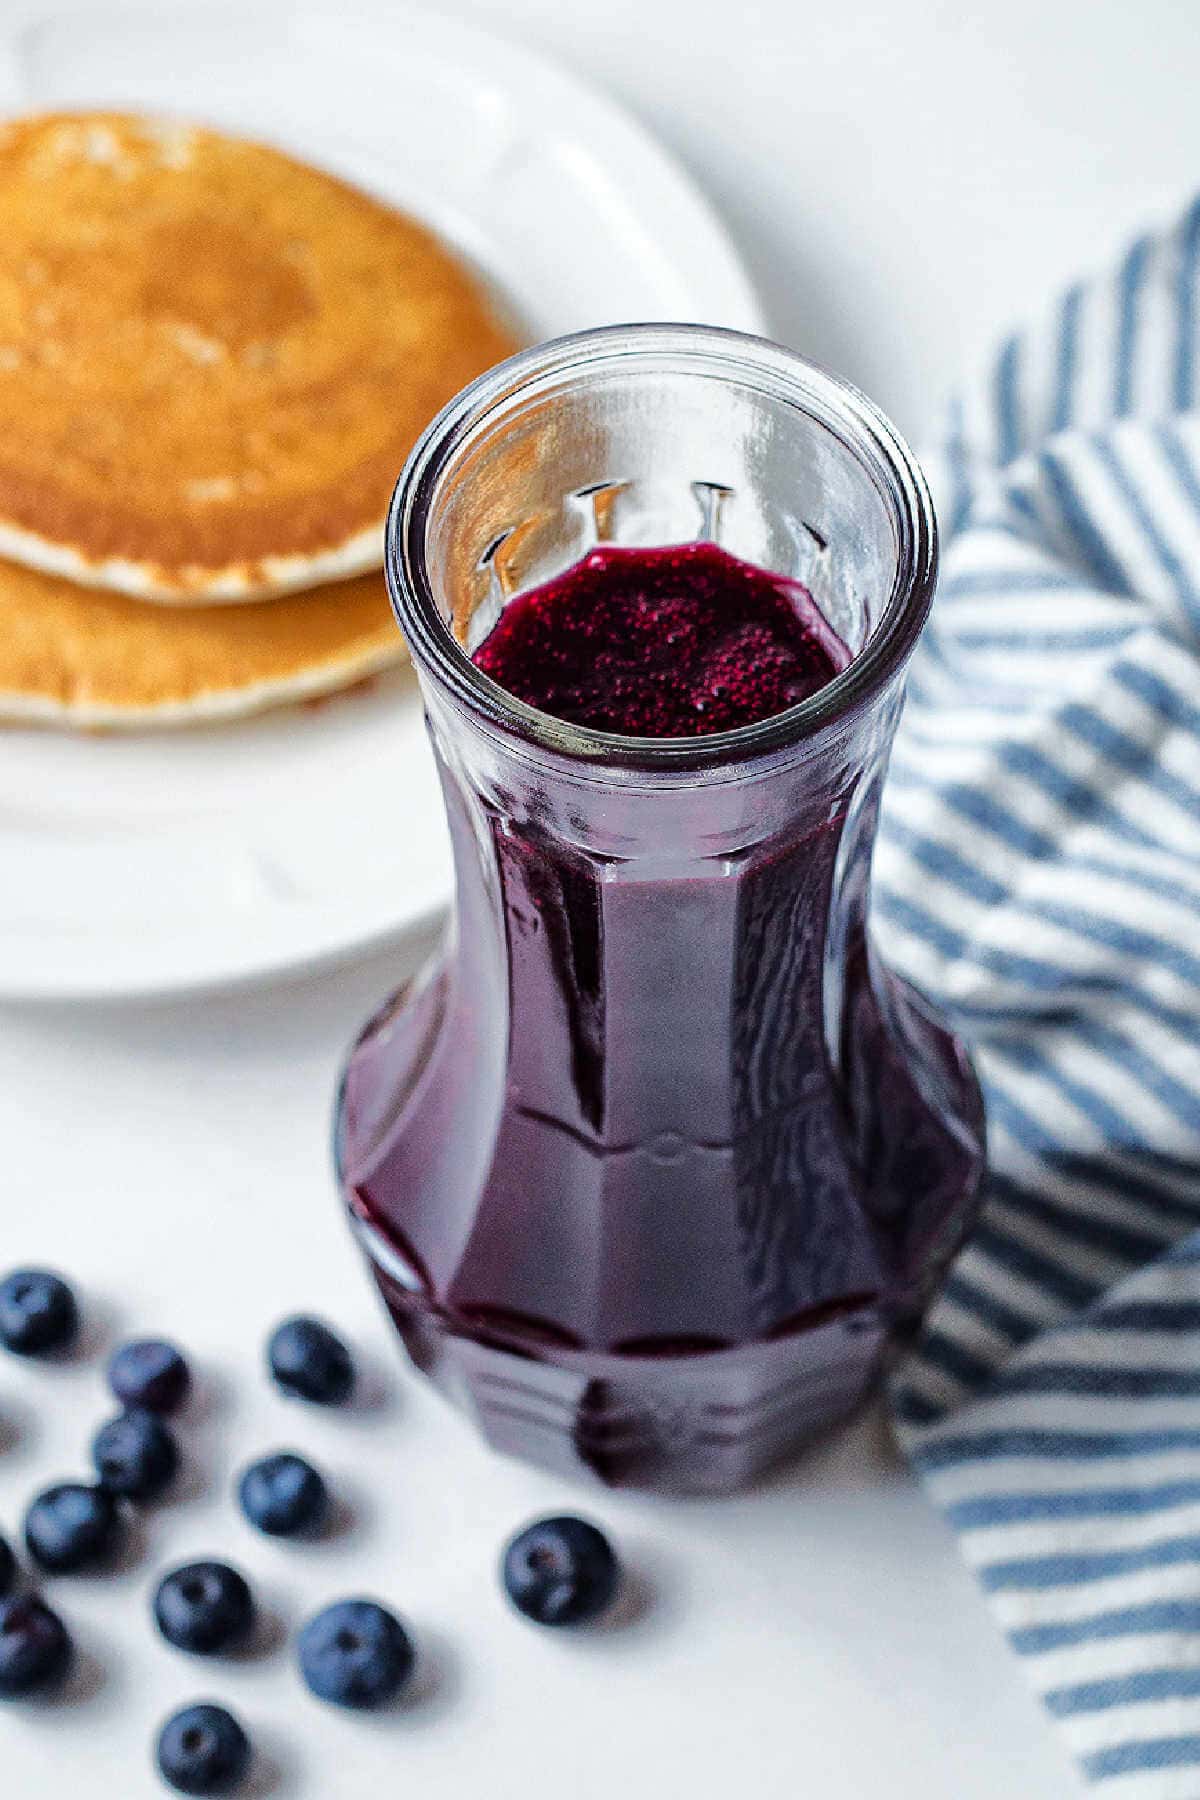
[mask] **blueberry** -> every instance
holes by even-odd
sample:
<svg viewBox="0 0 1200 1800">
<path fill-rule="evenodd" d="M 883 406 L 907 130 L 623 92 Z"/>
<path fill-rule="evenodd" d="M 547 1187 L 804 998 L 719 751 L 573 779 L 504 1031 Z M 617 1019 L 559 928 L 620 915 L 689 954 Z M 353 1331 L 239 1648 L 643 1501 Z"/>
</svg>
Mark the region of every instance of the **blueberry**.
<svg viewBox="0 0 1200 1800">
<path fill-rule="evenodd" d="M 511 1540 L 502 1556 L 501 1575 L 506 1594 L 518 1611 L 538 1624 L 555 1626 L 582 1623 L 598 1616 L 613 1600 L 619 1580 L 619 1565 L 607 1538 L 593 1525 L 572 1515 L 544 1518 L 529 1525 Z"/>
<path fill-rule="evenodd" d="M 23 1596 L 0 1602 L 0 1698 L 20 1698 L 51 1687 L 63 1678 L 71 1661 L 72 1647 L 66 1628 L 56 1613 L 34 1596 Z"/>
<path fill-rule="evenodd" d="M 341 1404 L 348 1398 L 354 1383 L 354 1366 L 349 1352 L 343 1342 L 322 1322 L 312 1317 L 296 1316 L 281 1323 L 270 1337 L 268 1348 L 268 1364 L 274 1380 L 287 1394 L 327 1405 Z"/>
<path fill-rule="evenodd" d="M 12 1272 L 0 1282 L 0 1341 L 11 1351 L 24 1355 L 34 1355 L 63 1348 L 75 1338 L 79 1324 L 78 1309 L 72 1291 L 60 1277 L 51 1272 L 33 1269 L 21 1269 Z"/>
<path fill-rule="evenodd" d="M 169 1643 L 182 1650 L 203 1654 L 215 1654 L 237 1647 L 248 1638 L 255 1622 L 255 1607 L 250 1588 L 241 1573 L 218 1561 L 204 1561 L 178 1567 L 163 1578 L 154 1596 L 153 1609 L 158 1628 Z"/>
<path fill-rule="evenodd" d="M 114 1395 L 125 1407 L 133 1407 L 165 1415 L 173 1413 L 183 1405 L 191 1386 L 190 1370 L 180 1351 L 168 1341 L 156 1339 L 130 1340 L 117 1348 L 108 1365 L 108 1381 Z"/>
<path fill-rule="evenodd" d="M 380 1706 L 395 1696 L 409 1680 L 415 1664 L 415 1651 L 407 1631 L 389 1611 L 372 1601 L 361 1599 L 338 1602 L 324 1609 L 304 1626 L 298 1638 L 298 1656 L 302 1676 L 312 1693 L 323 1700 L 348 1708 L 365 1709 Z"/>
<path fill-rule="evenodd" d="M 100 1484 L 110 1493 L 133 1500 L 145 1501 L 157 1498 L 169 1484 L 178 1469 L 179 1454 L 176 1442 L 169 1428 L 153 1413 L 142 1410 L 130 1410 L 111 1419 L 100 1428 L 93 1440 L 92 1455 Z"/>
<path fill-rule="evenodd" d="M 17 1565 L 15 1556 L 7 1540 L 0 1536 L 0 1599 L 5 1598 L 13 1589 L 17 1576 Z"/>
<path fill-rule="evenodd" d="M 243 1727 L 229 1711 L 213 1703 L 197 1703 L 175 1713 L 161 1728 L 156 1747 L 156 1765 L 165 1782 L 181 1794 L 203 1796 L 233 1793 L 247 1771 L 252 1749 Z"/>
<path fill-rule="evenodd" d="M 120 1529 L 120 1518 L 115 1498 L 102 1488 L 81 1483 L 61 1483 L 44 1490 L 32 1502 L 25 1516 L 25 1542 L 34 1560 L 49 1573 L 71 1573 L 106 1562 L 116 1547 Z"/>
<path fill-rule="evenodd" d="M 313 1531 L 320 1525 L 328 1510 L 329 1496 L 325 1481 L 312 1465 L 296 1453 L 282 1452 L 261 1459 L 247 1467 L 240 1479 L 238 1489 L 241 1506 L 248 1520 L 265 1534 L 286 1537 Z"/>
</svg>

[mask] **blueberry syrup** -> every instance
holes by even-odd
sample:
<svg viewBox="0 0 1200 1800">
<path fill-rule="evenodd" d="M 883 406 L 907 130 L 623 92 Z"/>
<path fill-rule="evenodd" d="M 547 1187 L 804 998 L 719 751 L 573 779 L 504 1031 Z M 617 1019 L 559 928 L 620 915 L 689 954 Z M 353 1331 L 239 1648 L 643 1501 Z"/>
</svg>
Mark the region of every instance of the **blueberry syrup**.
<svg viewBox="0 0 1200 1800">
<path fill-rule="evenodd" d="M 823 688 L 851 659 L 802 584 L 739 560 L 708 541 L 648 549 L 600 546 L 560 576 L 511 600 L 472 659 L 479 669 L 528 705 L 589 729 L 648 737 L 690 737 L 734 729 L 785 711 Z"/>
<path fill-rule="evenodd" d="M 426 694 L 457 864 L 457 924 L 444 959 L 382 1008 L 351 1053 L 340 1096 L 336 1159 L 350 1216 L 412 1360 L 472 1415 L 496 1448 L 606 1483 L 698 1490 L 734 1487 L 856 1404 L 894 1347 L 913 1329 L 975 1211 L 983 1151 L 980 1097 L 965 1052 L 918 995 L 876 962 L 866 931 L 871 844 L 899 689 L 894 683 L 805 735 L 739 762 L 650 776 L 541 751 L 513 712 L 501 732 L 485 732 L 432 685 Z M 849 658 L 804 589 L 701 543 L 663 550 L 600 547 L 556 580 L 511 600 L 473 658 L 478 668 L 541 712 L 627 736 L 692 738 L 767 718 L 824 687 Z"/>
</svg>

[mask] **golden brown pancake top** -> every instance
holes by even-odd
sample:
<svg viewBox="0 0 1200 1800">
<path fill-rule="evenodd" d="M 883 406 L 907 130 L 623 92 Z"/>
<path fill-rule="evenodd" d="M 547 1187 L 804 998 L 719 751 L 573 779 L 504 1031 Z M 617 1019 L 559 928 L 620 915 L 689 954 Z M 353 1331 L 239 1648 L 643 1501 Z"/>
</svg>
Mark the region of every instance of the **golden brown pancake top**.
<svg viewBox="0 0 1200 1800">
<path fill-rule="evenodd" d="M 400 467 L 420 430 L 461 385 L 515 348 L 475 278 L 430 232 L 378 199 L 274 149 L 195 126 L 119 114 L 79 113 L 21 119 L 0 127 L 0 548 L 20 559 L 160 599 L 235 596 L 297 585 L 378 563 L 378 532 Z"/>
</svg>

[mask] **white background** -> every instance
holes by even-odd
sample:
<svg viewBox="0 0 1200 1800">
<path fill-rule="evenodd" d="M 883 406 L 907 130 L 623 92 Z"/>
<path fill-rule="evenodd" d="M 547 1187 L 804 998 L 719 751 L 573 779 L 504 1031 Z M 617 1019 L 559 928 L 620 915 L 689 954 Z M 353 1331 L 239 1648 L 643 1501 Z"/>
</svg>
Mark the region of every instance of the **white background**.
<svg viewBox="0 0 1200 1800">
<path fill-rule="evenodd" d="M 494 1460 L 400 1368 L 343 1230 L 330 1184 L 325 1136 L 339 1052 L 398 967 L 394 954 L 312 982 L 178 1006 L 0 1012 L 3 1258 L 56 1261 L 78 1277 L 91 1320 L 86 1356 L 58 1369 L 0 1365 L 0 1522 L 11 1531 L 34 1483 L 82 1468 L 87 1434 L 104 1407 L 97 1354 L 121 1330 L 176 1331 L 205 1376 L 186 1431 L 190 1464 L 180 1500 L 153 1514 L 120 1576 L 50 1584 L 85 1649 L 69 1702 L 0 1716 L 3 1793 L 28 1800 L 74 1792 L 101 1800 L 150 1800 L 147 1743 L 169 1706 L 205 1694 L 230 1700 L 266 1751 L 255 1791 L 300 1800 L 419 1795 L 424 1799 L 718 1800 L 741 1791 L 763 1800 L 1065 1800 L 1078 1786 L 940 1526 L 870 1420 L 747 1498 L 676 1506 L 616 1496 L 591 1502 L 637 1568 L 646 1604 L 620 1628 L 563 1643 L 507 1616 L 491 1575 L 500 1539 L 531 1512 L 573 1499 L 558 1483 Z M 633 105 L 706 183 L 749 260 L 781 337 L 857 379 L 919 437 L 956 369 L 1017 313 L 1200 182 L 1197 21 L 1191 0 L 894 5 L 774 0 L 720 7 L 706 0 L 479 0 L 456 10 L 569 60 Z M 417 1700 L 391 1717 L 364 1723 L 322 1711 L 303 1694 L 279 1637 L 314 1605 L 345 1591 L 378 1592 L 410 1617 L 426 1652 Z M 173 1557 L 226 1552 L 252 1573 L 273 1621 L 262 1654 L 233 1667 L 193 1666 L 156 1642 L 144 1611 L 154 1572 Z M 228 1501 L 229 1471 L 252 1452 L 290 1442 L 312 1451 L 345 1496 L 351 1521 L 339 1538 L 301 1551 L 254 1540 Z M 323 1309 L 351 1334 L 368 1368 L 366 1403 L 344 1419 L 299 1411 L 271 1395 L 259 1372 L 260 1341 L 277 1315 L 303 1305 Z"/>
</svg>

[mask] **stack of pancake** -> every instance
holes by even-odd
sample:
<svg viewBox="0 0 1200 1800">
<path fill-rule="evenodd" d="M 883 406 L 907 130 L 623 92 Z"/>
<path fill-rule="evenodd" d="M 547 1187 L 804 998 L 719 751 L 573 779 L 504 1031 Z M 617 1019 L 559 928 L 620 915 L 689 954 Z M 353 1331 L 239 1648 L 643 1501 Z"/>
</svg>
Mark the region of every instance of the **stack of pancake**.
<svg viewBox="0 0 1200 1800">
<path fill-rule="evenodd" d="M 381 201 L 275 150 L 196 126 L 97 112 L 34 117 L 0 126 L 0 559 L 0 717 L 102 729 L 226 718 L 353 683 L 403 654 L 381 576 L 383 522 L 394 481 L 420 429 L 464 383 L 516 347 L 475 278 L 431 233 Z"/>
</svg>

